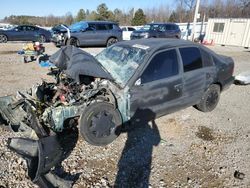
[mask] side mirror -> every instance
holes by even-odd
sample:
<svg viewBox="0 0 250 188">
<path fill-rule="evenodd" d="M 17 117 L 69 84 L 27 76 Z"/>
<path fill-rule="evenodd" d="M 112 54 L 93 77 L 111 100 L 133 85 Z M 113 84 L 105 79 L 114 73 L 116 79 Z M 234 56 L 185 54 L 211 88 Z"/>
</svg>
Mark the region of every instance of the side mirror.
<svg viewBox="0 0 250 188">
<path fill-rule="evenodd" d="M 134 85 L 137 86 L 141 85 L 141 78 L 139 78 L 135 83 Z"/>
<path fill-rule="evenodd" d="M 16 31 L 19 31 L 19 29 L 17 28 L 13 29 Z"/>
</svg>

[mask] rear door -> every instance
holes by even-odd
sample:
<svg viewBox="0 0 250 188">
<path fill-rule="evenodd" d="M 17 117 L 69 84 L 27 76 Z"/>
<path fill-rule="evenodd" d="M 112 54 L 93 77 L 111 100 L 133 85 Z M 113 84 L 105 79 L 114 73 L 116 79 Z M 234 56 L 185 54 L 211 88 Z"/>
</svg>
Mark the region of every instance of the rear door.
<svg viewBox="0 0 250 188">
<path fill-rule="evenodd" d="M 176 36 L 176 30 L 174 29 L 176 29 L 175 25 L 171 24 L 167 24 L 166 27 L 166 32 L 165 33 L 167 38 L 175 38 Z"/>
<path fill-rule="evenodd" d="M 166 51 L 162 51 L 154 55 L 144 70 L 140 75 L 130 90 L 130 112 L 131 118 L 137 110 L 142 109 L 148 109 L 154 112 L 158 116 L 166 114 L 176 110 L 180 108 L 180 104 L 179 102 L 182 97 L 182 76 L 179 63 L 176 49 L 171 49 Z"/>
<path fill-rule="evenodd" d="M 167 36 L 166 29 L 166 25 L 159 25 L 158 30 L 158 37 L 161 38 L 166 38 Z"/>
<path fill-rule="evenodd" d="M 18 26 L 12 33 L 12 40 L 15 41 L 15 40 L 18 41 L 25 41 L 25 37 L 26 39 L 25 34 L 26 26 Z"/>
<path fill-rule="evenodd" d="M 213 78 L 208 75 L 208 71 L 207 70 L 203 68 L 202 58 L 199 47 L 184 47 L 179 49 L 182 61 L 183 69 L 184 73 L 183 74 L 183 99 L 182 103 L 186 106 L 197 104 L 201 98 L 206 88 L 206 80 L 208 77 Z"/>
<path fill-rule="evenodd" d="M 112 24 L 101 23 L 97 23 L 99 24 L 96 24 L 96 40 L 97 44 L 101 45 L 105 45 L 107 41 L 111 34 L 111 31 L 113 27 Z"/>
<path fill-rule="evenodd" d="M 25 33 L 25 40 L 28 41 L 37 41 L 39 37 L 38 31 L 38 27 L 37 30 L 35 27 L 31 26 L 26 26 Z"/>
</svg>

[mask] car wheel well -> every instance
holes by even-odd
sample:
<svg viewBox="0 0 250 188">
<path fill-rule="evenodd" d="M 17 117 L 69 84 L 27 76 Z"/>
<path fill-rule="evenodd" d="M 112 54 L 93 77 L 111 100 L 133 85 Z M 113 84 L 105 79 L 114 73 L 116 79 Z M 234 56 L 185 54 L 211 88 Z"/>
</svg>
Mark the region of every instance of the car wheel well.
<svg viewBox="0 0 250 188">
<path fill-rule="evenodd" d="M 45 34 L 39 34 L 39 39 L 37 40 L 40 40 L 42 36 L 43 38 L 44 36 L 44 41 L 38 41 L 42 43 L 47 41 Z"/>
<path fill-rule="evenodd" d="M 106 41 L 107 44 L 108 40 L 112 39 L 110 38 L 116 39 L 118 38 L 114 36 L 110 36 Z"/>
<path fill-rule="evenodd" d="M 216 83 L 212 83 L 219 86 L 220 88 L 220 92 L 221 92 L 223 88 L 222 89 L 222 84 L 219 82 L 214 82 Z"/>
<path fill-rule="evenodd" d="M 107 47 L 117 42 L 118 42 L 118 38 L 114 36 L 111 36 L 107 39 L 106 44 Z M 116 42 L 111 42 L 109 45 L 109 41 L 112 39 L 116 40 L 114 41 Z"/>
<path fill-rule="evenodd" d="M 67 38 L 65 42 L 66 45 L 68 45 L 68 43 L 71 39 L 75 39 L 76 40 L 78 44 L 77 45 L 77 46 L 81 45 L 79 43 L 79 41 L 77 37 L 69 37 L 71 38 Z"/>
</svg>

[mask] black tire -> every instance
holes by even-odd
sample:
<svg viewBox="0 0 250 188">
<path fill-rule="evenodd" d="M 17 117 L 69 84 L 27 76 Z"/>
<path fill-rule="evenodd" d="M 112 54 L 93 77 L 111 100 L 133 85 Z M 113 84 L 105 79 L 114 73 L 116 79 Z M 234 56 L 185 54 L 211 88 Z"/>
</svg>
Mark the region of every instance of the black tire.
<svg viewBox="0 0 250 188">
<path fill-rule="evenodd" d="M 7 43 L 8 39 L 6 35 L 0 34 L 0 43 Z"/>
<path fill-rule="evenodd" d="M 46 37 L 44 35 L 40 35 L 38 41 L 38 42 L 43 43 L 47 42 L 46 41 Z"/>
<path fill-rule="evenodd" d="M 90 104 L 83 112 L 80 118 L 80 132 L 83 138 L 90 144 L 98 146 L 103 146 L 111 143 L 112 142 L 119 136 L 122 123 L 122 119 L 120 114 L 118 110 L 112 104 L 105 102 L 95 102 L 91 104 Z"/>
<path fill-rule="evenodd" d="M 203 95 L 201 100 L 200 103 L 195 106 L 197 109 L 203 112 L 209 112 L 213 110 L 214 110 L 218 103 L 220 98 L 220 86 L 216 84 L 212 84 Z"/>
<path fill-rule="evenodd" d="M 109 38 L 107 41 L 106 46 L 108 47 L 118 42 L 118 40 L 117 39 L 112 37 L 113 38 Z"/>
<path fill-rule="evenodd" d="M 69 40 L 68 38 L 67 45 L 71 45 L 77 47 L 79 47 L 79 41 L 75 38 L 70 38 Z"/>
</svg>

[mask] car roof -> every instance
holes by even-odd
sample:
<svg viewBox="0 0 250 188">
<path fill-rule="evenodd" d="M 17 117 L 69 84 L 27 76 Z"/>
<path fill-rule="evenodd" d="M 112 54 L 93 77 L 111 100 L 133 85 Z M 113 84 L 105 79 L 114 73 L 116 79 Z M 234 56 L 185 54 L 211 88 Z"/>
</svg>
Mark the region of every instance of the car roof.
<svg viewBox="0 0 250 188">
<path fill-rule="evenodd" d="M 127 46 L 141 46 L 141 48 L 145 49 L 148 51 L 153 51 L 161 49 L 161 48 L 164 49 L 176 47 L 190 46 L 192 46 L 190 45 L 199 47 L 199 45 L 193 42 L 181 39 L 177 39 L 167 38 L 166 39 L 162 38 L 152 38 L 148 39 L 142 39 L 134 40 L 119 42 L 118 44 L 122 46 L 122 45 Z"/>
<path fill-rule="evenodd" d="M 116 22 L 108 21 L 84 21 L 83 22 L 91 23 L 100 24 L 104 24 L 102 23 L 107 24 L 118 24 Z"/>
<path fill-rule="evenodd" d="M 153 22 L 155 23 L 150 23 L 147 25 L 178 25 L 174 23 L 172 23 L 168 22 L 170 23 L 157 22 Z"/>
</svg>

